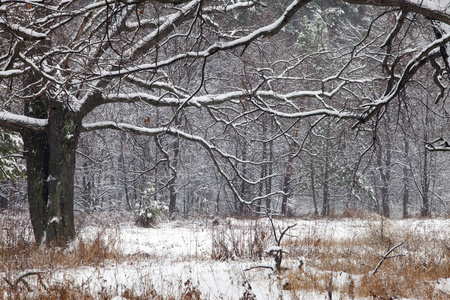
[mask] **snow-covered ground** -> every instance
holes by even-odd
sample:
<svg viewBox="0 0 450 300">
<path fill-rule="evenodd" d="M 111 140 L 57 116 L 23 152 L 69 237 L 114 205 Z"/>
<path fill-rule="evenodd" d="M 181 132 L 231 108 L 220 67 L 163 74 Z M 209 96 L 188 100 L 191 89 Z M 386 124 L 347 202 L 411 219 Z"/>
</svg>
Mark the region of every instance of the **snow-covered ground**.
<svg viewBox="0 0 450 300">
<path fill-rule="evenodd" d="M 246 269 L 258 266 L 274 266 L 274 260 L 264 253 L 260 258 L 254 253 L 247 253 L 245 248 L 252 248 L 257 238 L 263 242 L 264 251 L 275 244 L 271 224 L 267 219 L 253 220 L 240 220 L 230 218 L 219 220 L 219 225 L 213 225 L 212 220 L 190 221 L 168 221 L 160 223 L 156 228 L 140 228 L 130 222 L 119 223 L 109 229 L 98 226 L 85 226 L 79 234 L 84 239 L 95 238 L 101 230 L 103 239 L 111 239 L 126 259 L 105 262 L 97 266 L 85 266 L 72 269 L 62 269 L 52 270 L 50 277 L 46 277 L 48 284 L 70 281 L 73 286 L 80 286 L 94 295 L 105 291 L 119 299 L 129 291 L 136 295 L 148 295 L 152 290 L 158 295 L 168 295 L 178 300 L 188 290 L 201 293 L 202 299 L 289 299 L 328 299 L 327 291 L 294 290 L 285 289 L 286 280 L 269 268 Z M 301 260 L 305 270 L 331 274 L 335 286 L 349 285 L 349 277 L 357 280 L 358 275 L 347 274 L 345 270 L 332 272 L 317 269 L 315 263 L 308 255 L 313 251 L 314 241 L 327 240 L 341 241 L 350 240 L 356 241 L 383 229 L 386 234 L 398 231 L 430 236 L 445 242 L 449 240 L 450 219 L 419 220 L 415 219 L 385 221 L 382 228 L 381 222 L 375 219 L 369 220 L 303 220 L 286 219 L 274 221 L 278 232 L 289 225 L 296 224 L 284 237 L 282 246 L 288 248 L 289 253 L 284 255 L 283 266 L 291 270 L 298 268 Z M 436 288 L 450 295 L 450 275 L 435 283 Z M 341 294 L 336 288 L 332 293 L 334 299 L 348 299 L 348 295 Z M 221 242 L 229 252 L 218 255 L 217 250 Z M 306 243 L 296 245 L 297 241 L 311 240 L 310 244 Z"/>
<path fill-rule="evenodd" d="M 251 232 L 243 233 L 238 228 L 244 228 L 249 231 L 271 233 L 272 228 L 267 219 L 257 221 L 227 219 L 215 226 L 210 221 L 192 222 L 168 222 L 160 224 L 157 228 L 140 228 L 131 223 L 123 223 L 113 230 L 118 246 L 124 254 L 140 256 L 140 259 L 120 263 L 112 262 L 101 267 L 85 267 L 74 270 L 63 270 L 53 277 L 60 280 L 71 276 L 73 281 L 81 285 L 88 285 L 93 290 L 116 290 L 118 296 L 128 289 L 137 293 L 151 288 L 161 295 L 181 296 L 187 285 L 197 288 L 205 299 L 237 299 L 243 296 L 246 290 L 255 295 L 257 299 L 291 299 L 292 292 L 282 288 L 283 283 L 273 271 L 266 268 L 244 270 L 257 265 L 274 266 L 273 259 L 264 255 L 261 259 L 231 256 L 228 260 L 211 260 L 213 241 L 218 239 L 232 243 L 238 241 L 242 243 L 236 247 L 245 247 L 243 240 L 253 237 Z M 290 230 L 284 240 L 299 240 L 313 238 L 340 240 L 351 239 L 356 240 L 381 227 L 380 221 L 356 220 L 345 219 L 336 221 L 324 220 L 288 220 L 276 221 L 276 226 L 282 229 L 291 224 L 298 224 Z M 387 231 L 405 230 L 424 235 L 433 235 L 436 239 L 449 240 L 450 219 L 420 220 L 409 220 L 389 220 L 384 225 Z M 293 269 L 297 267 L 300 258 L 295 255 L 308 254 L 308 249 L 300 249 L 285 257 L 284 266 Z M 296 291 L 294 296 L 306 299 L 325 299 L 327 291 L 300 293 Z M 349 276 L 343 271 L 333 273 L 335 284 L 345 284 Z M 450 278 L 443 278 L 439 283 L 439 288 L 450 294 Z M 87 227 L 82 231 L 85 236 L 95 236 L 97 227 Z M 302 257 L 306 268 L 313 268 L 313 262 L 309 261 L 307 256 Z M 266 247 L 275 244 L 273 239 L 267 242 Z M 338 291 L 333 294 L 336 299 L 341 298 Z"/>
</svg>

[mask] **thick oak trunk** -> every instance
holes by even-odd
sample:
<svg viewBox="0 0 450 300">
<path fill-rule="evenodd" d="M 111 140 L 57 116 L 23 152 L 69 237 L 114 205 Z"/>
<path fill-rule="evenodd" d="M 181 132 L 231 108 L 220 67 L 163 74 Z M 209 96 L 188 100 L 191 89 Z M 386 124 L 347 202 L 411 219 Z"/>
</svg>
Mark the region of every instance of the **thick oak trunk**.
<svg viewBox="0 0 450 300">
<path fill-rule="evenodd" d="M 36 242 L 39 243 L 44 239 L 46 231 L 47 216 L 46 211 L 48 195 L 47 185 L 49 156 L 48 145 L 48 137 L 46 131 L 23 130 L 22 135 L 24 143 L 24 154 L 27 165 L 27 191 L 31 221 L 33 228 Z M 45 100 L 41 98 L 34 101 L 25 103 L 24 110 L 24 115 L 39 118 L 48 118 Z"/>
<path fill-rule="evenodd" d="M 73 210 L 74 188 L 75 153 L 80 132 L 80 127 L 74 114 L 70 110 L 64 109 L 62 103 L 53 103 L 49 114 L 48 134 L 49 152 L 50 156 L 49 169 L 49 176 L 47 181 L 48 189 L 48 199 L 47 212 L 48 216 L 47 231 L 47 243 L 54 243 L 61 245 L 75 237 L 74 216 Z"/>
<path fill-rule="evenodd" d="M 74 215 L 73 213 L 75 153 L 81 126 L 74 113 L 68 109 L 61 103 L 55 101 L 49 105 L 48 118 L 48 126 L 44 132 L 25 131 L 23 135 L 27 164 L 28 198 L 31 219 L 36 242 L 40 244 L 63 246 L 75 237 Z M 37 110 L 31 110 L 34 116 Z"/>
<path fill-rule="evenodd" d="M 44 238 L 46 230 L 47 216 L 46 210 L 48 195 L 47 183 L 46 179 L 48 178 L 48 166 L 49 158 L 47 140 L 47 134 L 43 132 L 26 131 L 23 135 L 25 157 L 27 164 L 27 190 L 30 215 L 36 242 L 40 243 Z"/>
</svg>

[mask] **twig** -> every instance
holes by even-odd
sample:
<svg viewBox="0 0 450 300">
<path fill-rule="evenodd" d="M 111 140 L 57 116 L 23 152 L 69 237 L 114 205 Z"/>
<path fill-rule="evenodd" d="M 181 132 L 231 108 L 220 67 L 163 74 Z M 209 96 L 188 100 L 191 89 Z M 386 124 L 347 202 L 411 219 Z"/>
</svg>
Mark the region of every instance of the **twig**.
<svg viewBox="0 0 450 300">
<path fill-rule="evenodd" d="M 403 241 L 397 245 L 390 249 L 384 254 L 382 258 L 379 262 L 375 269 L 372 271 L 372 275 L 375 275 L 378 270 L 384 261 L 387 259 L 397 257 L 402 255 L 389 256 L 389 254 L 393 252 L 395 249 L 399 247 L 403 244 L 404 244 L 405 240 Z"/>
<path fill-rule="evenodd" d="M 6 277 L 2 277 L 10 286 L 14 292 L 17 288 L 19 283 L 21 282 L 27 287 L 28 291 L 32 291 L 31 287 L 25 279 L 26 277 L 34 275 L 37 275 L 40 283 L 44 288 L 44 289 L 48 289 L 47 288 L 42 279 L 41 274 L 46 273 L 42 271 L 30 270 L 18 275 L 13 281 L 9 281 Z"/>
<path fill-rule="evenodd" d="M 254 269 L 262 268 L 271 269 L 273 271 L 274 271 L 273 267 L 269 266 L 261 265 L 260 266 L 256 266 L 250 267 L 246 269 L 244 269 L 244 271 L 248 271 Z"/>
<path fill-rule="evenodd" d="M 272 216 L 270 215 L 268 211 L 266 211 L 266 213 L 270 221 L 273 230 L 274 238 L 276 242 L 279 249 L 275 250 L 268 251 L 267 253 L 270 255 L 274 256 L 275 264 L 275 270 L 280 272 L 281 268 L 282 258 L 283 256 L 283 252 L 287 253 L 281 249 L 281 242 L 283 237 L 289 229 L 290 229 L 297 225 L 296 223 L 292 225 L 287 226 L 283 231 L 279 227 L 278 229 L 280 233 L 279 237 L 277 236 L 277 232 L 274 224 Z"/>
</svg>

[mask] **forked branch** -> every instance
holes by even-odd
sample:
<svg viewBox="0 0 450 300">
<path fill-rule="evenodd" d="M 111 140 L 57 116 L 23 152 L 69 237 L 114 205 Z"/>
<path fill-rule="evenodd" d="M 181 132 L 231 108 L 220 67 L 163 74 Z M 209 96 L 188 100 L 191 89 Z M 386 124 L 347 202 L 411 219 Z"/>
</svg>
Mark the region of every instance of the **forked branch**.
<svg viewBox="0 0 450 300">
<path fill-rule="evenodd" d="M 387 259 L 397 257 L 402 255 L 398 255 L 390 256 L 390 255 L 393 251 L 399 247 L 404 244 L 405 240 L 403 241 L 392 248 L 389 247 L 387 252 L 384 254 L 376 267 L 372 272 L 372 275 L 375 275 L 380 267 L 381 267 L 382 263 Z"/>
</svg>

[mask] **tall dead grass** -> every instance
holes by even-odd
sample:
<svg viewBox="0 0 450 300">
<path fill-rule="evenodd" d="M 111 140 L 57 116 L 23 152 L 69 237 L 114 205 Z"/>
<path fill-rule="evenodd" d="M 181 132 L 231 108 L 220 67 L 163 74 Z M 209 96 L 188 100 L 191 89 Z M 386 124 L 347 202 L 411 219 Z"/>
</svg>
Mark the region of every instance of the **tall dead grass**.
<svg viewBox="0 0 450 300">
<path fill-rule="evenodd" d="M 364 221 L 362 226 L 353 237 L 341 238 L 332 234 L 327 234 L 313 221 L 306 227 L 299 226 L 287 233 L 282 243 L 283 249 L 289 252 L 283 257 L 286 270 L 276 274 L 282 289 L 289 291 L 293 299 L 303 299 L 306 291 L 328 295 L 336 295 L 340 298 L 357 299 L 361 298 L 384 299 L 406 298 L 417 299 L 449 299 L 449 293 L 439 288 L 439 282 L 450 277 L 450 240 L 435 230 L 402 226 L 388 220 L 381 222 L 371 218 Z M 34 243 L 31 228 L 27 216 L 13 215 L 3 215 L 0 219 L 0 298 L 13 299 L 108 299 L 117 294 L 127 299 L 208 299 L 207 295 L 203 295 L 195 282 L 175 280 L 172 286 L 168 287 L 170 295 L 161 296 L 147 279 L 138 290 L 114 288 L 95 291 L 86 282 L 82 284 L 69 277 L 62 280 L 52 280 L 52 271 L 73 269 L 85 266 L 101 269 L 110 262 L 131 264 L 150 257 L 126 256 L 120 250 L 118 229 L 106 225 L 88 238 L 79 238 L 66 249 L 40 247 Z M 246 262 L 254 260 L 256 266 L 268 247 L 275 243 L 270 223 L 262 220 L 240 221 L 225 219 L 210 227 L 212 242 L 211 258 L 215 260 L 240 259 Z M 373 274 L 374 269 L 388 250 L 402 241 L 402 245 L 390 254 L 391 258 L 385 259 L 377 272 Z M 321 220 L 332 228 L 337 221 Z M 249 289 L 245 295 L 253 299 Z M 299 266 L 299 257 L 305 263 Z M 248 272 L 261 272 L 257 269 Z"/>
<path fill-rule="evenodd" d="M 106 224 L 99 224 L 100 230 L 92 233 L 87 237 L 80 236 L 65 248 L 51 248 L 37 245 L 34 240 L 31 226 L 27 214 L 8 214 L 0 214 L 0 299 L 77 299 L 111 299 L 118 295 L 126 299 L 163 299 L 174 300 L 207 299 L 208 297 L 202 295 L 196 283 L 190 280 L 175 282 L 173 286 L 169 288 L 169 295 L 160 296 L 146 276 L 142 278 L 142 282 L 137 290 L 124 288 L 118 282 L 117 286 L 103 287 L 100 290 L 90 287 L 90 277 L 81 283 L 70 275 L 55 278 L 54 274 L 61 270 L 66 270 L 87 267 L 94 267 L 100 274 L 103 267 L 108 264 L 120 265 L 121 263 L 134 264 L 138 265 L 140 260 L 149 259 L 149 256 L 133 255 L 124 255 L 120 250 L 120 233 L 117 227 L 112 227 Z"/>
<path fill-rule="evenodd" d="M 362 236 L 346 239 L 323 239 L 313 235 L 302 238 L 284 245 L 285 248 L 291 249 L 292 253 L 303 254 L 307 261 L 306 267 L 291 270 L 282 275 L 290 282 L 289 288 L 294 293 L 299 290 L 308 290 L 322 292 L 330 291 L 345 295 L 351 299 L 366 297 L 377 299 L 395 299 L 400 298 L 423 299 L 449 299 L 449 294 L 438 288 L 439 280 L 450 278 L 450 241 L 432 232 L 426 234 L 414 232 L 414 228 L 401 228 L 384 223 L 382 231 L 380 223 L 368 221 L 366 233 Z M 387 251 L 403 240 L 402 245 L 390 254 L 388 258 L 383 261 L 378 271 L 374 275 L 373 271 Z M 338 276 L 340 280 L 330 280 Z"/>
<path fill-rule="evenodd" d="M 109 260 L 121 261 L 125 259 L 116 244 L 118 240 L 104 230 L 97 232 L 93 238 L 87 239 L 79 238 L 66 248 L 50 248 L 37 245 L 34 240 L 31 226 L 26 215 L 6 213 L 2 215 L 0 221 L 0 263 L 0 297 L 5 297 L 13 299 L 29 299 L 31 295 L 35 299 L 94 299 L 84 288 L 75 285 L 69 281 L 48 285 L 48 280 L 53 270 L 75 268 L 83 266 L 98 266 Z"/>
<path fill-rule="evenodd" d="M 219 222 L 219 224 L 213 225 L 211 229 L 212 245 L 212 249 L 211 258 L 214 260 L 225 260 L 239 258 L 260 259 L 264 255 L 264 251 L 272 241 L 272 230 L 268 223 L 255 220 L 247 222 L 240 222 L 234 223 L 231 219 L 226 219 Z"/>
</svg>

